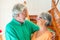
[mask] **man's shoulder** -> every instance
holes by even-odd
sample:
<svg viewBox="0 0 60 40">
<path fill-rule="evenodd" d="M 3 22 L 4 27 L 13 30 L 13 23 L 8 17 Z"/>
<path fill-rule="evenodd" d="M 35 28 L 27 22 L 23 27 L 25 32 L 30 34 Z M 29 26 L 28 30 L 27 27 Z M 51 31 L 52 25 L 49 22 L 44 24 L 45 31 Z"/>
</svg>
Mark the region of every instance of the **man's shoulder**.
<svg viewBox="0 0 60 40">
<path fill-rule="evenodd" d="M 25 22 L 30 22 L 30 20 L 25 20 Z"/>
<path fill-rule="evenodd" d="M 25 20 L 25 23 L 33 24 L 31 23 L 35 24 L 33 22 L 29 20 Z"/>
<path fill-rule="evenodd" d="M 6 28 L 11 26 L 11 23 L 8 23 L 6 26 Z"/>
<path fill-rule="evenodd" d="M 13 24 L 13 22 L 11 20 L 6 26 L 6 28 L 10 28 Z"/>
</svg>

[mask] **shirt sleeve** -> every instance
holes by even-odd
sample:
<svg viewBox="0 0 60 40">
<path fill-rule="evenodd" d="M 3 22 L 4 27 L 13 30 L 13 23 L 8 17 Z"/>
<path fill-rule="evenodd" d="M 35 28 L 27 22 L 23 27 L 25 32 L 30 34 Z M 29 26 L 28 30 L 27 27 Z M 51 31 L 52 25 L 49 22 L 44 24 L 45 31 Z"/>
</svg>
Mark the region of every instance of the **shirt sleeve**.
<svg viewBox="0 0 60 40">
<path fill-rule="evenodd" d="M 18 40 L 18 39 L 12 27 L 10 26 L 12 25 L 7 25 L 6 27 L 5 34 L 6 40 Z"/>
<path fill-rule="evenodd" d="M 33 33 L 39 30 L 40 29 L 39 26 L 30 21 L 29 21 L 31 28 L 31 32 Z"/>
</svg>

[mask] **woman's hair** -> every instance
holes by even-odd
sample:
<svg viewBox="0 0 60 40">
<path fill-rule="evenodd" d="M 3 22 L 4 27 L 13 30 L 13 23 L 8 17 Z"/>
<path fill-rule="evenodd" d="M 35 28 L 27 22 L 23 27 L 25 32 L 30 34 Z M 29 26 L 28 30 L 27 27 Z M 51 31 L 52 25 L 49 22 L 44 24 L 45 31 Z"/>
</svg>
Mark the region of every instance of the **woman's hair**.
<svg viewBox="0 0 60 40">
<path fill-rule="evenodd" d="M 50 26 L 51 25 L 52 17 L 50 13 L 48 12 L 44 12 L 40 13 L 40 14 L 39 18 L 40 17 L 43 19 L 48 21 L 45 23 L 46 26 Z"/>
<path fill-rule="evenodd" d="M 23 12 L 23 10 L 27 7 L 23 4 L 17 3 L 19 4 L 14 5 L 14 6 L 12 10 L 13 14 L 11 15 L 14 17 L 18 16 L 16 15 Z"/>
</svg>

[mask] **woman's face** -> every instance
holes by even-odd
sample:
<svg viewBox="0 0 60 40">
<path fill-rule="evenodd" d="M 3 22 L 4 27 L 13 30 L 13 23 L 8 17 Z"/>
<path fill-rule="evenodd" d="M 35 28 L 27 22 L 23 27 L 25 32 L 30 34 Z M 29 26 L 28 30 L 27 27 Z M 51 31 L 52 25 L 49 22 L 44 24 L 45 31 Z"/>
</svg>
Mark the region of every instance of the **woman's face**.
<svg viewBox="0 0 60 40">
<path fill-rule="evenodd" d="M 46 20 L 45 21 L 42 17 L 38 17 L 40 18 L 37 18 L 37 25 L 41 26 L 45 26 Z"/>
</svg>

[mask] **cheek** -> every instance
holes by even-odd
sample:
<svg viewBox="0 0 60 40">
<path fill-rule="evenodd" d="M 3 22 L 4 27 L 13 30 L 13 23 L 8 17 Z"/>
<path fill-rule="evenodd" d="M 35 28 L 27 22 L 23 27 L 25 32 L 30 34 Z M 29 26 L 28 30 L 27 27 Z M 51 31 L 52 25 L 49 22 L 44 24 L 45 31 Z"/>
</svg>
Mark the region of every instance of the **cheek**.
<svg viewBox="0 0 60 40">
<path fill-rule="evenodd" d="M 18 16 L 21 18 L 24 16 L 20 15 Z"/>
<path fill-rule="evenodd" d="M 22 15 L 24 18 L 27 17 L 27 14 L 23 13 Z"/>
<path fill-rule="evenodd" d="M 39 26 L 43 25 L 42 24 L 40 20 L 37 20 L 37 25 Z"/>
<path fill-rule="evenodd" d="M 18 18 L 23 19 L 24 18 L 22 14 L 18 16 L 20 17 Z"/>
<path fill-rule="evenodd" d="M 25 12 L 24 17 L 27 17 L 27 14 Z"/>
<path fill-rule="evenodd" d="M 41 24 L 41 21 L 39 20 L 36 22 L 39 24 Z"/>
</svg>

